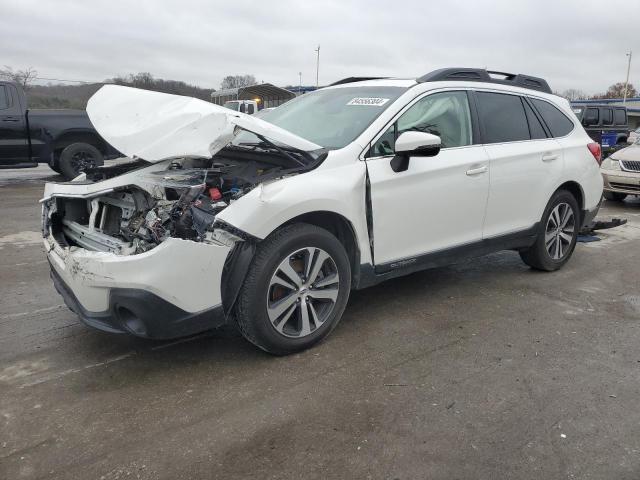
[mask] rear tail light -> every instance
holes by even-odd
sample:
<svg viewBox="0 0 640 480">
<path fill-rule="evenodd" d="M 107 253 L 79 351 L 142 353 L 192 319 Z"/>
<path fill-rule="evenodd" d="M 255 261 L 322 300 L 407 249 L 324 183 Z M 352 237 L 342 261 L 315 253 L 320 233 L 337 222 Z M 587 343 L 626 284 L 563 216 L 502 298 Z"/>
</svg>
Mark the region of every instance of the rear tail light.
<svg viewBox="0 0 640 480">
<path fill-rule="evenodd" d="M 592 142 L 594 143 L 590 143 L 586 146 L 591 153 L 598 164 L 599 165 L 601 165 L 602 161 L 602 152 L 600 144 L 598 143 Z"/>
</svg>

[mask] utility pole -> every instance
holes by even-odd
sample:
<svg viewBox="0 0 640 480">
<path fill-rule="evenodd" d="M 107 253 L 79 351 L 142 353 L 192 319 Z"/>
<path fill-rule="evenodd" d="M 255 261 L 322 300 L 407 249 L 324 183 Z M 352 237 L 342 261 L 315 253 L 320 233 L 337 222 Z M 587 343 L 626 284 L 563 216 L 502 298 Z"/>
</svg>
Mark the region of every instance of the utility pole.
<svg viewBox="0 0 640 480">
<path fill-rule="evenodd" d="M 319 62 L 320 50 L 320 46 L 319 44 L 316 50 L 315 50 L 317 54 L 317 60 L 316 79 L 316 88 L 320 87 L 319 86 Z"/>
<path fill-rule="evenodd" d="M 302 72 L 299 72 L 299 95 L 301 95 L 302 91 Z"/>
<path fill-rule="evenodd" d="M 628 51 L 630 52 L 625 55 L 629 57 L 628 60 L 628 65 L 625 84 L 624 91 L 623 105 L 626 104 L 627 93 L 628 89 L 629 78 L 630 70 L 632 55 L 632 51 Z"/>
</svg>

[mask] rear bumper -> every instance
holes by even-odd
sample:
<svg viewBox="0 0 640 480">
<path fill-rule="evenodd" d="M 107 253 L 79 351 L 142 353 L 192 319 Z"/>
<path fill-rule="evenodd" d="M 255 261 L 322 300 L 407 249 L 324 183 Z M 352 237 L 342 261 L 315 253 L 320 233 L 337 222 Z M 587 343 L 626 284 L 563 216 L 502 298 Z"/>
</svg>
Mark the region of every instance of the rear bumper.
<svg viewBox="0 0 640 480">
<path fill-rule="evenodd" d="M 152 293 L 141 289 L 113 288 L 109 290 L 109 306 L 105 311 L 93 312 L 86 310 L 53 267 L 51 266 L 51 277 L 55 287 L 69 309 L 76 313 L 82 322 L 93 328 L 112 333 L 129 333 L 143 338 L 162 339 L 176 338 L 193 334 L 221 326 L 225 323 L 225 316 L 221 305 L 216 306 L 197 313 L 190 313 L 181 309 Z"/>
<path fill-rule="evenodd" d="M 599 204 L 595 207 L 591 209 L 582 211 L 582 223 L 581 228 L 588 227 L 595 218 L 596 217 L 600 207 L 600 203 L 597 203 Z"/>
</svg>

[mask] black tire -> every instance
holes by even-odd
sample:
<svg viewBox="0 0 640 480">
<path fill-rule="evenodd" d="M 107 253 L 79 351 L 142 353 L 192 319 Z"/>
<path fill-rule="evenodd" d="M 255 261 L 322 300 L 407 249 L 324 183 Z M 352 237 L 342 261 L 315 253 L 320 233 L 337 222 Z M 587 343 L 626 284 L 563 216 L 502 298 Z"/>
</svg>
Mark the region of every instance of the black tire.
<svg viewBox="0 0 640 480">
<path fill-rule="evenodd" d="M 522 259 L 526 264 L 535 269 L 545 271 L 555 271 L 562 267 L 570 258 L 574 250 L 581 225 L 580 212 L 577 201 L 571 193 L 565 190 L 557 190 L 548 203 L 541 220 L 536 241 L 530 248 L 519 252 Z M 550 217 L 557 207 L 562 205 L 566 205 L 570 208 L 573 215 L 573 223 L 572 227 L 571 241 L 566 245 L 562 243 L 562 256 L 554 259 L 548 250 L 547 243 L 547 232 L 555 236 L 555 242 L 552 238 L 552 247 L 563 240 L 558 236 L 562 234 L 568 235 L 564 229 L 561 233 L 552 234 L 558 231 L 553 228 L 548 232 L 548 228 L 553 226 L 556 220 L 550 220 Z"/>
<path fill-rule="evenodd" d="M 349 297 L 351 281 L 351 270 L 348 256 L 342 244 L 328 231 L 313 225 L 300 223 L 284 227 L 276 231 L 259 244 L 243 285 L 240 291 L 236 307 L 236 320 L 241 332 L 246 339 L 266 352 L 276 355 L 285 355 L 307 349 L 324 339 L 337 325 L 342 316 Z M 300 309 L 310 300 L 305 296 L 303 301 L 297 300 L 291 306 L 291 316 L 279 326 L 284 332 L 278 331 L 270 319 L 267 308 L 274 290 L 272 279 L 282 264 L 287 260 L 290 267 L 295 258 L 294 254 L 308 248 L 319 249 L 329 255 L 330 259 L 322 262 L 321 280 L 325 275 L 324 270 L 330 267 L 338 273 L 337 297 L 329 310 L 321 300 L 319 305 L 324 308 L 325 318 L 319 326 L 313 321 L 313 329 L 306 335 L 295 338 L 288 336 L 281 325 L 288 324 L 299 327 L 302 323 Z M 309 314 L 317 314 L 316 307 L 304 307 L 309 318 L 318 318 Z M 312 296 L 313 285 L 296 290 Z M 289 298 L 298 294 L 290 289 L 281 298 Z M 311 298 L 311 302 L 317 301 Z"/>
<path fill-rule="evenodd" d="M 605 191 L 604 190 L 603 195 L 606 200 L 620 202 L 624 200 L 627 196 L 627 194 L 616 192 Z"/>
<path fill-rule="evenodd" d="M 87 169 L 103 165 L 105 161 L 102 154 L 95 146 L 85 143 L 75 143 L 66 147 L 61 153 L 58 160 L 58 166 L 62 175 L 69 181 Z"/>
</svg>

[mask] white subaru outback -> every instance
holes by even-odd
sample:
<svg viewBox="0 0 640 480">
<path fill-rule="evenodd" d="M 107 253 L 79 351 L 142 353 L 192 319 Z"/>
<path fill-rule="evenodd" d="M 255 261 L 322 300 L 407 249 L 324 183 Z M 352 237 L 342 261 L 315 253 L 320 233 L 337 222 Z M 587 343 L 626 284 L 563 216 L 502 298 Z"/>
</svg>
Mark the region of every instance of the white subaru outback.
<svg viewBox="0 0 640 480">
<path fill-rule="evenodd" d="M 566 101 L 552 94 L 545 80 L 524 75 L 500 74 L 478 69 L 452 68 L 435 71 L 417 79 L 348 79 L 297 98 L 269 112 L 260 119 L 194 99 L 116 86 L 105 86 L 90 100 L 87 111 L 98 133 L 129 158 L 127 162 L 94 169 L 67 183 L 47 183 L 43 200 L 43 233 L 53 281 L 69 307 L 87 324 L 98 329 L 160 339 L 189 335 L 235 321 L 248 341 L 273 354 L 285 354 L 308 348 L 326 337 L 341 320 L 351 289 L 360 289 L 397 276 L 499 250 L 515 250 L 533 268 L 550 272 L 563 266 L 573 253 L 579 228 L 597 214 L 604 184 L 599 170 L 600 150 L 585 132 Z"/>
</svg>

